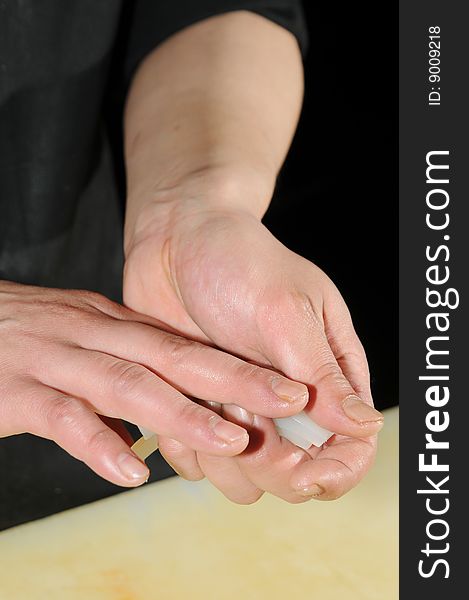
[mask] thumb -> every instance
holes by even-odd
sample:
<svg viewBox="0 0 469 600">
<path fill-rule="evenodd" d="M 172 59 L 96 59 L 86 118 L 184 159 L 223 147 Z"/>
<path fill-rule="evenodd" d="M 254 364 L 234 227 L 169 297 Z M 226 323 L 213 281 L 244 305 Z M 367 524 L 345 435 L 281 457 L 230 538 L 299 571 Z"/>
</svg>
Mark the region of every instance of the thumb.
<svg viewBox="0 0 469 600">
<path fill-rule="evenodd" d="M 340 326 L 335 322 L 335 329 L 342 329 L 334 334 L 334 342 L 331 348 L 330 337 L 326 335 L 322 319 L 318 317 L 310 300 L 299 295 L 292 303 L 290 298 L 289 310 L 277 312 L 280 331 L 276 332 L 270 320 L 270 327 L 263 329 L 261 334 L 263 342 L 264 353 L 273 366 L 292 379 L 306 384 L 309 389 L 309 401 L 304 411 L 316 422 L 323 427 L 338 434 L 354 437 L 366 437 L 376 434 L 383 425 L 383 415 L 372 407 L 371 395 L 362 393 L 369 388 L 369 379 L 366 358 L 359 340 L 355 333 L 347 311 Z M 354 388 L 339 364 L 348 364 L 355 363 L 354 376 Z"/>
</svg>

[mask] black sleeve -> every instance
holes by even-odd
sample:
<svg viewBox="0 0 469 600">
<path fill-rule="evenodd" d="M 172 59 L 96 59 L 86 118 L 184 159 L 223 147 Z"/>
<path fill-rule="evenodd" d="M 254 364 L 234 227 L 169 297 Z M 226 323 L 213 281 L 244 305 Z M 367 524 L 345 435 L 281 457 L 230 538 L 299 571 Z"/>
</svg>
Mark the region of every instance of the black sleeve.
<svg viewBox="0 0 469 600">
<path fill-rule="evenodd" d="M 136 0 L 133 11 L 128 45 L 126 55 L 125 73 L 127 81 L 131 78 L 140 61 L 160 43 L 178 31 L 196 22 L 215 15 L 238 10 L 249 10 L 269 19 L 290 31 L 297 39 L 303 55 L 305 54 L 307 45 L 307 30 L 300 0 L 145 0 Z"/>
</svg>

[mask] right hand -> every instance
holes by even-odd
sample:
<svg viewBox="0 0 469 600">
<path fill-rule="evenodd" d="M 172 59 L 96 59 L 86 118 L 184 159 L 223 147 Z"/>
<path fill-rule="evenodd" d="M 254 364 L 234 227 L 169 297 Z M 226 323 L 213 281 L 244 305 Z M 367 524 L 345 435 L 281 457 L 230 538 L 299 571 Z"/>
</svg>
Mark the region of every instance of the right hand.
<svg viewBox="0 0 469 600">
<path fill-rule="evenodd" d="M 124 275 L 124 302 L 128 307 L 159 319 L 186 335 L 277 371 L 308 386 L 310 399 L 305 411 L 316 423 L 336 434 L 320 449 L 302 450 L 279 435 L 271 420 L 233 407 L 222 406 L 221 415 L 248 429 L 252 442 L 246 451 L 233 459 L 214 457 L 193 451 L 161 436 L 160 452 L 188 479 L 198 478 L 203 474 L 234 502 L 251 503 L 265 490 L 289 502 L 304 501 L 313 497 L 322 500 L 336 499 L 358 484 L 372 466 L 377 446 L 377 433 L 383 425 L 383 415 L 373 408 L 368 367 L 364 349 L 354 329 L 349 311 L 337 288 L 324 272 L 311 262 L 289 250 L 270 233 L 256 216 L 243 209 L 226 208 L 226 202 L 238 207 L 242 202 L 235 186 L 235 194 L 215 195 L 217 188 L 210 190 L 209 179 L 170 190 L 146 210 L 133 236 L 129 228 Z"/>
<path fill-rule="evenodd" d="M 0 437 L 27 432 L 53 440 L 73 456 L 83 461 L 98 474 L 113 483 L 129 487 L 139 485 L 148 478 L 149 470 L 132 452 L 125 442 L 100 416 L 124 419 L 176 440 L 196 451 L 222 457 L 238 455 L 248 445 L 248 435 L 245 429 L 224 419 L 207 407 L 190 400 L 189 396 L 208 402 L 235 403 L 254 413 L 268 417 L 284 417 L 300 412 L 309 399 L 306 386 L 289 380 L 274 371 L 255 366 L 214 348 L 175 335 L 155 319 L 136 313 L 93 292 L 42 288 L 0 281 Z"/>
</svg>

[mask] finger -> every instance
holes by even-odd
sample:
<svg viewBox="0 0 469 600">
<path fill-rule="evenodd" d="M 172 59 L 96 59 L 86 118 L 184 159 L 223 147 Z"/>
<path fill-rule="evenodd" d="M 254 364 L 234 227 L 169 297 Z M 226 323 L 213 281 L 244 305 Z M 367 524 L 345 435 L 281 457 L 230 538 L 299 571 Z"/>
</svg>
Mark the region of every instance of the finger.
<svg viewBox="0 0 469 600">
<path fill-rule="evenodd" d="M 29 432 L 54 441 L 71 455 L 87 464 L 92 470 L 105 479 L 120 486 L 133 487 L 140 485 L 149 478 L 149 469 L 134 454 L 118 434 L 107 426 L 83 401 L 37 383 L 23 390 L 20 398 L 31 407 L 28 426 Z"/>
<path fill-rule="evenodd" d="M 187 479 L 194 480 L 201 479 L 206 476 L 212 484 L 216 487 L 230 500 L 239 504 L 252 504 L 262 496 L 263 492 L 251 483 L 240 471 L 235 458 L 227 457 L 221 457 L 200 453 L 195 453 L 189 448 L 175 440 L 163 438 L 163 448 L 162 453 L 169 464 L 182 476 Z M 222 411 L 222 406 L 218 403 L 201 401 L 202 405 L 209 406 L 219 415 Z"/>
<path fill-rule="evenodd" d="M 238 465 L 237 457 L 216 457 L 201 453 L 197 453 L 198 462 L 205 475 L 214 486 L 218 489 L 230 500 L 238 504 L 251 504 L 257 501 L 262 496 L 264 492 L 253 484 L 241 471 Z M 242 419 L 237 421 L 236 417 L 240 412 L 245 415 L 249 415 L 249 419 L 244 418 L 244 423 L 248 422 L 252 415 L 245 410 L 233 405 L 221 405 L 221 403 L 200 401 L 203 405 L 210 406 L 214 411 L 243 426 Z"/>
<path fill-rule="evenodd" d="M 201 468 L 208 480 L 226 496 L 229 500 L 238 504 L 248 505 L 253 503 L 260 499 L 264 492 L 254 485 L 241 471 L 237 463 L 236 458 L 226 457 L 219 457 L 198 453 L 197 457 Z"/>
<path fill-rule="evenodd" d="M 188 480 L 202 480 L 205 476 L 199 465 L 196 452 L 184 444 L 171 438 L 160 437 L 160 452 L 168 463 L 179 475 Z M 221 415 L 221 405 L 216 402 L 208 402 L 199 400 L 198 403 L 210 409 L 217 414 Z"/>
<path fill-rule="evenodd" d="M 99 417 L 103 422 L 106 425 L 118 434 L 129 446 L 133 445 L 134 441 L 131 435 L 122 420 L 109 417 L 103 415 L 99 415 Z"/>
<path fill-rule="evenodd" d="M 361 342 L 356 333 L 347 306 L 338 293 L 337 297 L 333 297 L 327 301 L 327 306 L 324 316 L 324 322 L 325 334 L 332 351 L 343 373 L 355 391 L 364 402 L 373 405 L 370 384 L 370 375 L 365 351 Z"/>
<path fill-rule="evenodd" d="M 193 402 L 143 366 L 102 353 L 73 347 L 61 346 L 57 349 L 51 349 L 47 356 L 38 358 L 36 365 L 36 373 L 43 383 L 80 398 L 85 398 L 100 412 L 109 416 L 123 418 L 131 422 L 142 426 L 160 435 L 173 438 L 188 445 L 193 449 L 215 454 L 228 456 L 237 454 L 245 448 L 248 442 L 247 432 L 240 427 L 223 419 L 212 411 Z M 60 365 L 60 369 L 51 370 L 50 363 Z"/>
<path fill-rule="evenodd" d="M 242 474 L 257 488 L 268 492 L 289 502 L 297 503 L 305 501 L 304 497 L 299 494 L 297 490 L 292 488 L 290 484 L 290 476 L 295 466 L 305 461 L 311 460 L 307 453 L 279 436 L 271 419 L 250 414 L 244 410 L 232 405 L 228 406 L 224 405 L 223 410 L 223 415 L 242 425 L 248 430 L 250 437 L 250 443 L 245 451 L 233 459 L 237 464 Z M 204 472 L 209 476 L 203 465 Z"/>
<path fill-rule="evenodd" d="M 162 436 L 159 436 L 159 448 L 160 452 L 166 461 L 173 469 L 176 473 L 185 479 L 195 481 L 200 480 L 204 478 L 204 474 L 199 465 L 197 458 L 196 452 L 184 444 L 174 439 Z"/>
<path fill-rule="evenodd" d="M 113 319 L 105 328 L 106 333 L 92 338 L 84 337 L 80 342 L 88 348 L 112 354 L 133 362 L 141 364 L 159 375 L 182 393 L 209 401 L 228 403 L 236 403 L 258 414 L 271 417 L 279 417 L 292 415 L 301 411 L 308 401 L 308 389 L 304 384 L 292 381 L 277 372 L 248 363 L 227 353 L 171 333 L 161 331 L 141 323 Z"/>
<path fill-rule="evenodd" d="M 305 462 L 297 467 L 291 475 L 290 486 L 306 499 L 313 498 L 324 500 L 330 500 L 338 498 L 357 485 L 372 466 L 376 453 L 376 435 L 371 438 L 358 439 L 354 438 L 336 438 L 330 445 L 326 445 L 313 460 Z"/>
<path fill-rule="evenodd" d="M 354 437 L 363 437 L 373 435 L 382 427 L 383 421 L 382 415 L 359 397 L 340 367 L 327 339 L 322 324 L 319 320 L 308 298 L 301 294 L 291 297 L 286 305 L 278 308 L 289 325 L 281 337 L 272 335 L 272 330 L 264 330 L 264 343 L 266 355 L 276 368 L 283 371 L 288 377 L 305 382 L 310 390 L 310 400 L 305 410 L 319 425 L 336 433 Z"/>
</svg>

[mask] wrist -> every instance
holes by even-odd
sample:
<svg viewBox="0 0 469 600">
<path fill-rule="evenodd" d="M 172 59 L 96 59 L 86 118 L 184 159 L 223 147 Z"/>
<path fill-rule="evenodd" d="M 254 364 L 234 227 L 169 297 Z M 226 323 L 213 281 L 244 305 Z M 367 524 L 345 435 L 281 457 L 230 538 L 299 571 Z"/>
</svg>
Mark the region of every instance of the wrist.
<svg viewBox="0 0 469 600">
<path fill-rule="evenodd" d="M 184 221 L 203 218 L 204 214 L 225 213 L 243 213 L 260 221 L 267 209 L 272 196 L 275 184 L 275 174 L 270 174 L 260 169 L 241 167 L 235 168 L 211 167 L 201 169 L 182 177 L 162 182 L 134 192 L 130 191 L 128 195 L 124 235 L 124 248 L 126 256 L 134 246 L 149 236 L 160 236 L 163 240 L 169 237 L 174 226 Z"/>
</svg>

